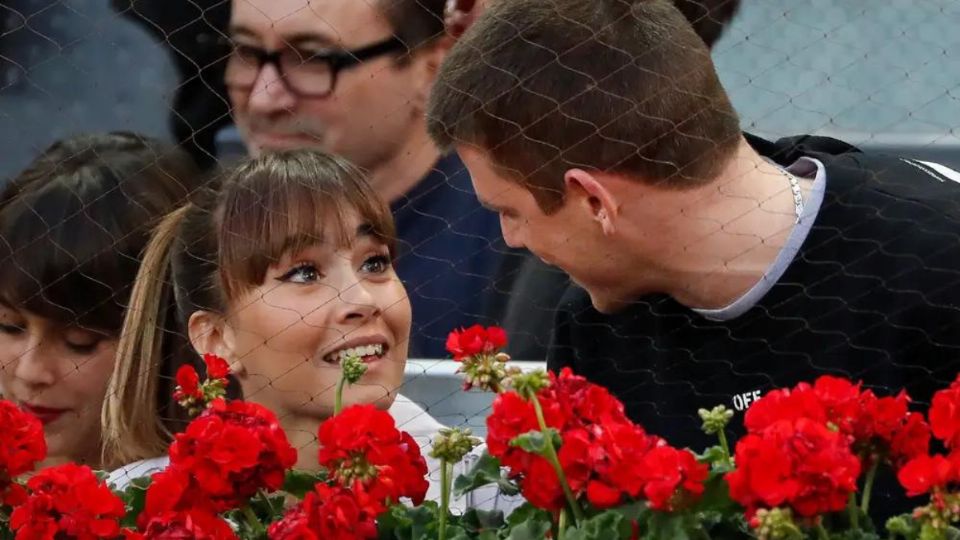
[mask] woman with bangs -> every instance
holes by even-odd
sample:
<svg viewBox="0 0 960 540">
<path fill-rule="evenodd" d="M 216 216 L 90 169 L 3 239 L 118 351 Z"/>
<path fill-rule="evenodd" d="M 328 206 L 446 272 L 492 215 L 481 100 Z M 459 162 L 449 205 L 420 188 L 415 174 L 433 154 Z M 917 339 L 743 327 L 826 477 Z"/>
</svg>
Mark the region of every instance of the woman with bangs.
<svg viewBox="0 0 960 540">
<path fill-rule="evenodd" d="M 0 197 L 0 395 L 38 417 L 43 424 L 49 455 L 40 468 L 73 460 L 97 468 L 110 468 L 120 463 L 101 460 L 101 409 L 111 374 L 127 302 L 151 228 L 169 212 L 183 203 L 189 192 L 199 184 L 200 174 L 187 154 L 148 139 L 129 133 L 78 136 L 53 145 L 7 185 Z M 157 405 L 158 412 L 174 425 L 181 415 L 168 400 Z"/>
<path fill-rule="evenodd" d="M 166 467 L 164 454 L 171 438 L 157 410 L 160 369 L 171 355 L 184 354 L 177 341 L 188 340 L 193 358 L 208 352 L 226 358 L 243 397 L 275 411 L 298 455 L 297 469 L 317 469 L 318 425 L 333 414 L 335 389 L 340 376 L 340 358 L 349 355 L 361 356 L 369 367 L 359 382 L 344 389 L 344 405 L 370 403 L 391 412 L 399 426 L 424 445 L 442 426 L 418 406 L 396 394 L 404 377 L 412 310 L 404 288 L 391 265 L 394 233 L 391 213 L 356 168 L 341 159 L 307 150 L 268 155 L 241 163 L 225 175 L 221 186 L 171 214 L 159 225 L 146 252 L 120 342 L 118 360 L 104 412 L 106 448 L 116 460 L 132 464 L 111 473 L 110 481 L 118 486 Z M 428 498 L 439 495 L 437 483 L 432 483 Z M 165 320 L 166 328 L 159 332 L 154 322 Z"/>
</svg>

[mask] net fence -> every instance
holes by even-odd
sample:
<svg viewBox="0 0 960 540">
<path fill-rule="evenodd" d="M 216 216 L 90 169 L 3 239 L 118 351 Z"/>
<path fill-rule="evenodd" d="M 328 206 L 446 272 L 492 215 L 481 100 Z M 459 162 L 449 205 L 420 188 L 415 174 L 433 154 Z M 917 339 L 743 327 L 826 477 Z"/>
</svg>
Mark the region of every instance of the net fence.
<svg viewBox="0 0 960 540">
<path fill-rule="evenodd" d="M 443 349 L 447 331 L 474 323 L 504 325 L 511 340 L 506 350 L 530 368 L 543 366 L 558 320 L 577 325 L 578 338 L 636 343 L 637 359 L 603 357 L 609 351 L 596 344 L 593 375 L 611 382 L 632 413 L 664 426 L 697 424 L 696 411 L 665 410 L 660 403 L 688 394 L 691 403 L 728 400 L 689 383 L 689 370 L 703 370 L 705 379 L 726 377 L 729 371 L 762 374 L 776 363 L 796 363 L 837 373 L 834 356 L 849 356 L 847 375 L 858 378 L 881 363 L 901 364 L 897 340 L 877 355 L 864 336 L 904 329 L 934 335 L 928 324 L 896 317 L 899 295 L 923 296 L 909 279 L 935 280 L 938 293 L 960 285 L 960 268 L 951 266 L 951 250 L 959 231 L 930 226 L 928 258 L 902 256 L 898 232 L 925 224 L 889 200 L 858 218 L 889 230 L 890 243 L 858 245 L 858 254 L 829 264 L 835 255 L 811 254 L 810 259 L 831 268 L 813 281 L 794 284 L 799 296 L 818 303 L 813 315 L 784 301 L 765 320 L 775 337 L 743 328 L 719 329 L 705 342 L 683 341 L 700 321 L 651 300 L 629 319 L 564 312 L 559 300 L 571 284 L 564 271 L 502 244 L 498 217 L 477 205 L 468 174 L 459 160 L 442 159 L 405 116 L 417 110 L 416 78 L 383 58 L 360 59 L 357 50 L 392 37 L 409 44 L 409 32 L 427 32 L 443 18 L 441 2 L 410 2 L 418 9 L 434 9 L 433 20 L 400 35 L 384 32 L 405 2 L 334 2 L 244 2 L 257 25 L 228 31 L 229 1 L 3 0 L 0 8 L 0 177 L 13 179 L 54 141 L 84 133 L 131 131 L 180 145 L 207 173 L 246 155 L 252 127 L 237 128 L 236 117 L 246 115 L 288 137 L 298 129 L 364 163 L 397 220 L 397 277 L 413 306 L 410 358 L 398 383 L 399 392 L 419 408 L 405 420 L 415 428 L 431 418 L 445 425 L 469 425 L 482 435 L 492 395 L 460 391 L 462 382 Z M 881 151 L 960 169 L 960 5 L 954 0 L 897 0 L 886 2 L 835 0 L 744 0 L 711 53 L 745 131 L 770 139 L 801 134 L 831 135 L 867 151 Z M 32 311 L 2 284 L 4 314 L 0 334 L 0 389 L 5 398 L 31 402 L 55 422 L 61 409 L 76 417 L 80 440 L 95 436 L 101 413 L 85 403 L 103 390 L 112 371 L 112 335 L 81 321 Z M 361 312 L 364 300 L 347 300 L 348 289 L 314 301 L 282 296 L 276 286 L 253 302 L 266 303 L 264 328 L 281 328 L 272 334 L 250 330 L 268 354 L 292 363 L 252 374 L 254 392 L 286 407 L 284 415 L 319 414 L 332 389 L 329 377 L 311 379 L 315 365 L 296 346 L 326 352 L 330 313 L 344 303 Z M 113 213 L 101 206 L 116 198 L 74 193 L 82 208 L 56 224 L 22 209 L 15 214 L 35 227 L 25 236 L 4 239 L 10 254 L 43 240 L 45 227 L 59 240 Z M 252 81 L 241 99 L 226 89 L 227 59 L 246 46 L 244 60 L 261 77 L 265 51 L 290 49 L 289 57 L 273 56 L 271 67 L 285 81 L 270 85 Z M 960 333 L 950 340 L 942 328 L 960 329 L 960 307 L 920 299 L 936 312 L 939 333 L 927 339 L 954 371 Z M 326 78 L 296 68 L 303 51 L 331 49 L 346 49 L 357 62 Z M 865 265 L 903 265 L 904 281 L 872 279 Z M 910 375 L 948 385 L 953 373 L 931 369 L 927 358 Z M 636 322 L 646 320 L 673 338 L 653 342 L 636 334 Z M 851 310 L 875 313 L 869 323 L 854 327 L 830 315 Z M 860 291 L 852 301 L 820 288 L 830 280 Z M 734 389 L 733 408 L 743 409 L 758 391 L 750 386 Z M 814 356 L 792 339 L 821 339 L 824 356 Z M 154 223 L 165 211 L 158 206 L 130 219 Z M 933 210 L 954 216 L 949 197 Z M 122 254 L 142 253 L 146 236 Z M 321 85 L 332 93 L 322 97 L 305 96 Z M 385 314 L 397 313 L 400 300 L 383 308 Z M 283 39 L 256 36 L 290 31 Z M 146 204 L 131 194 L 130 207 Z M 44 274 L 35 283 L 58 282 Z"/>
</svg>

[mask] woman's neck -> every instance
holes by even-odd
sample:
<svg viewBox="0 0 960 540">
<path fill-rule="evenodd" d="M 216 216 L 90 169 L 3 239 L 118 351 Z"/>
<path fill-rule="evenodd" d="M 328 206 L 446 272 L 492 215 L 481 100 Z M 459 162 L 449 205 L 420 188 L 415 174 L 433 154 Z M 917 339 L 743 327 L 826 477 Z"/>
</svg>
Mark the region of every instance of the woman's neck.
<svg viewBox="0 0 960 540">
<path fill-rule="evenodd" d="M 298 456 L 295 469 L 313 471 L 319 468 L 318 460 L 319 442 L 317 434 L 319 427 L 323 420 L 312 416 L 297 415 L 292 413 L 281 418 L 281 426 L 285 432 L 291 445 L 297 450 Z"/>
<path fill-rule="evenodd" d="M 44 469 L 69 463 L 75 463 L 81 465 L 86 465 L 95 470 L 110 470 L 102 462 L 99 449 L 95 451 L 89 451 L 82 454 L 66 455 L 49 455 L 43 460 L 37 463 L 34 471 L 39 471 Z"/>
</svg>

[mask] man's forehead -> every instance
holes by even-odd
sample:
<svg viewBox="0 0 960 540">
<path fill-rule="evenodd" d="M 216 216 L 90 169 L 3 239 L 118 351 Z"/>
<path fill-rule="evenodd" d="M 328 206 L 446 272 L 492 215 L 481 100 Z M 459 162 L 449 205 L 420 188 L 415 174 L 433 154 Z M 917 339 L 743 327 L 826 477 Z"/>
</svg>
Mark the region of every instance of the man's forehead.
<svg viewBox="0 0 960 540">
<path fill-rule="evenodd" d="M 349 44 L 368 34 L 379 37 L 390 29 L 381 9 L 374 0 L 232 0 L 231 27 L 264 40 L 276 39 L 287 40 L 312 36 L 332 44 Z"/>
</svg>

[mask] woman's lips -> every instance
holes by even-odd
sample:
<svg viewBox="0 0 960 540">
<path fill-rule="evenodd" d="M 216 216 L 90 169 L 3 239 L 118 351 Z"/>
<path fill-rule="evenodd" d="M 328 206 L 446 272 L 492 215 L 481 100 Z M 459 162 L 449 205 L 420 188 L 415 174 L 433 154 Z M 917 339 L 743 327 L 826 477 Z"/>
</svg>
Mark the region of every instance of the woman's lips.
<svg viewBox="0 0 960 540">
<path fill-rule="evenodd" d="M 22 403 L 21 405 L 21 409 L 35 416 L 45 425 L 50 423 L 58 419 L 71 409 L 54 408 Z"/>
</svg>

